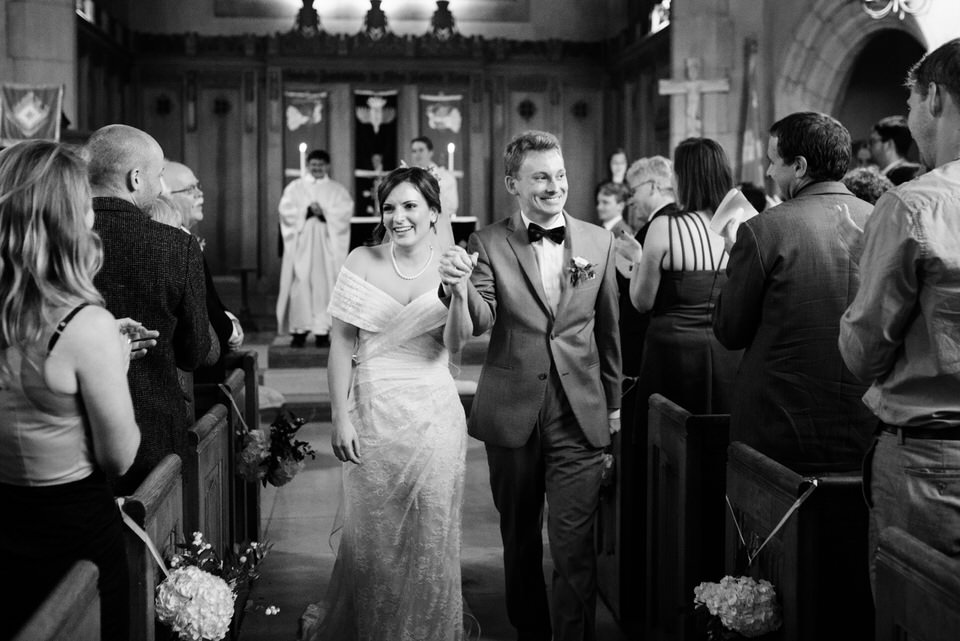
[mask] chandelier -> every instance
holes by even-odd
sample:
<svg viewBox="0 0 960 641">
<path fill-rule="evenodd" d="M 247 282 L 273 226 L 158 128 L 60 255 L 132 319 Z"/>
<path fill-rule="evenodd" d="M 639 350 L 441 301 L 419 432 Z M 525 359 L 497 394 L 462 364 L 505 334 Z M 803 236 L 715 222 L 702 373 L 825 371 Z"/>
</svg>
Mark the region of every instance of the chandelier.
<svg viewBox="0 0 960 641">
<path fill-rule="evenodd" d="M 906 14 L 916 15 L 922 13 L 927 7 L 929 0 L 861 0 L 863 9 L 872 19 L 881 19 L 892 13 L 898 15 L 899 19 L 903 20 Z"/>
</svg>

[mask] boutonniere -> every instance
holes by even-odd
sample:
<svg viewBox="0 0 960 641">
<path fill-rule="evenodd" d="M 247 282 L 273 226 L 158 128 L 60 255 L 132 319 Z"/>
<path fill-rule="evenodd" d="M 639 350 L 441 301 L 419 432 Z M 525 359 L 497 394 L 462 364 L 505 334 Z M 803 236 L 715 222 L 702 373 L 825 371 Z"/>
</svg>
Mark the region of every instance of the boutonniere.
<svg viewBox="0 0 960 641">
<path fill-rule="evenodd" d="M 582 282 L 596 278 L 596 274 L 594 268 L 596 266 L 584 258 L 579 256 L 571 258 L 569 270 L 571 274 L 571 284 L 576 287 Z"/>
</svg>

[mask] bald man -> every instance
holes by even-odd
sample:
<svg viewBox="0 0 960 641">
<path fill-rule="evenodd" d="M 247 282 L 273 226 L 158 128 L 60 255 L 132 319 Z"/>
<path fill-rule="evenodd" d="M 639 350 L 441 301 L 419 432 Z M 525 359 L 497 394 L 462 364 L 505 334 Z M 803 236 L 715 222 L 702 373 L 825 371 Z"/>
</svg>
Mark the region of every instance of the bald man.
<svg viewBox="0 0 960 641">
<path fill-rule="evenodd" d="M 177 368 L 192 372 L 207 358 L 219 358 L 219 346 L 212 339 L 206 307 L 202 256 L 196 240 L 178 229 L 152 221 L 141 211 L 161 194 L 164 165 L 163 151 L 155 139 L 145 132 L 125 125 L 109 125 L 94 132 L 86 145 L 95 218 L 94 229 L 103 241 L 104 265 L 93 281 L 106 300 L 106 306 L 117 318 L 130 317 L 159 332 L 156 346 L 143 358 L 131 362 L 128 377 L 137 422 L 141 431 L 141 443 L 134 464 L 126 474 L 113 482 L 115 495 L 130 495 L 163 457 L 171 453 L 185 454 L 187 432 L 194 421 L 188 400 L 179 384 Z"/>
<path fill-rule="evenodd" d="M 228 352 L 238 349 L 242 344 L 244 336 L 242 328 L 237 317 L 226 308 L 218 294 L 207 262 L 204 256 L 203 264 L 206 290 L 206 305 L 209 318 L 217 337 L 221 356 L 214 365 L 199 367 L 194 374 L 194 383 L 216 383 L 223 382 L 225 374 L 224 358 Z M 164 164 L 164 181 L 167 193 L 182 214 L 181 228 L 188 233 L 195 233 L 197 224 L 203 220 L 203 208 L 204 198 L 200 183 L 193 171 L 187 165 L 167 159 Z"/>
</svg>

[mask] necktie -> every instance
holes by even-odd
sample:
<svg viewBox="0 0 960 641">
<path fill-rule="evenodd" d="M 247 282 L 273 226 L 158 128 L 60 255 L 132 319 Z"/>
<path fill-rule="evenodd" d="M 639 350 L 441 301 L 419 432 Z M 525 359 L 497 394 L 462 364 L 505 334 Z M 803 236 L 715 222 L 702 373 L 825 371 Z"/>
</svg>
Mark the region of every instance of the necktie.
<svg viewBox="0 0 960 641">
<path fill-rule="evenodd" d="M 534 223 L 530 223 L 528 230 L 528 234 L 529 242 L 534 243 L 544 238 L 548 238 L 558 245 L 563 243 L 565 236 L 565 227 L 562 226 L 547 230 Z"/>
</svg>

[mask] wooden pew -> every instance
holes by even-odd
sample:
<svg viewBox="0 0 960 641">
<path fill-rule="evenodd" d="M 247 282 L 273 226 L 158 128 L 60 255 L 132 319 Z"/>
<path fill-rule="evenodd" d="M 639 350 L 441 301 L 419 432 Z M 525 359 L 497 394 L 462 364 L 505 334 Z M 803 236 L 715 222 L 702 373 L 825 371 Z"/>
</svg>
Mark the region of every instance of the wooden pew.
<svg viewBox="0 0 960 641">
<path fill-rule="evenodd" d="M 173 550 L 176 543 L 183 540 L 182 528 L 183 508 L 182 464 L 179 456 L 172 454 L 164 458 L 147 477 L 132 496 L 126 498 L 122 509 L 149 535 L 162 555 L 165 550 Z M 154 559 L 142 541 L 128 528 L 124 531 L 130 570 L 131 641 L 154 641 L 157 637 L 154 602 L 155 589 L 162 575 Z"/>
<path fill-rule="evenodd" d="M 876 562 L 876 641 L 891 641 L 907 639 L 918 641 L 955 641 L 960 638 L 960 559 L 950 557 L 922 542 L 901 529 L 892 527 L 884 530 L 880 536 Z"/>
<path fill-rule="evenodd" d="M 227 374 L 223 385 L 229 390 L 229 398 L 218 385 L 195 385 L 196 409 L 205 412 L 216 403 L 223 403 L 228 409 L 229 433 L 234 436 L 228 459 L 231 472 L 229 487 L 232 516 L 228 539 L 231 544 L 260 539 L 260 484 L 247 482 L 235 475 L 237 450 L 242 444 L 236 436 L 242 428 L 241 420 L 251 428 L 260 427 L 258 353 L 252 350 L 230 352 L 225 358 Z"/>
<path fill-rule="evenodd" d="M 234 475 L 230 466 L 231 452 L 233 447 L 227 407 L 218 403 L 208 410 L 187 433 L 187 453 L 183 462 L 184 530 L 188 538 L 194 531 L 201 531 L 206 539 L 220 555 L 224 554 L 231 544 L 231 486 Z"/>
<path fill-rule="evenodd" d="M 68 572 L 12 641 L 100 641 L 101 634 L 100 617 L 100 599 L 97 587 L 98 569 L 93 562 L 86 560 L 79 560 Z M 15 589 L 15 583 L 7 589 Z"/>
<path fill-rule="evenodd" d="M 723 573 L 724 562 L 725 484 L 726 452 L 729 440 L 729 415 L 693 415 L 660 394 L 653 394 L 649 400 L 647 485 L 646 640 L 693 640 L 695 632 L 692 608 L 693 588 L 703 580 L 719 580 Z"/>
<path fill-rule="evenodd" d="M 874 617 L 867 565 L 867 509 L 862 495 L 860 475 L 819 475 L 817 487 L 764 548 L 747 573 L 773 582 L 782 607 L 783 625 L 776 637 L 783 641 L 820 641 L 830 639 L 873 639 Z M 726 493 L 748 545 L 758 546 L 810 485 L 809 480 L 742 443 L 733 442 L 728 449 Z M 744 574 L 737 527 L 727 511 L 725 565 L 727 575 Z M 715 581 L 720 577 L 704 577 Z"/>
</svg>

